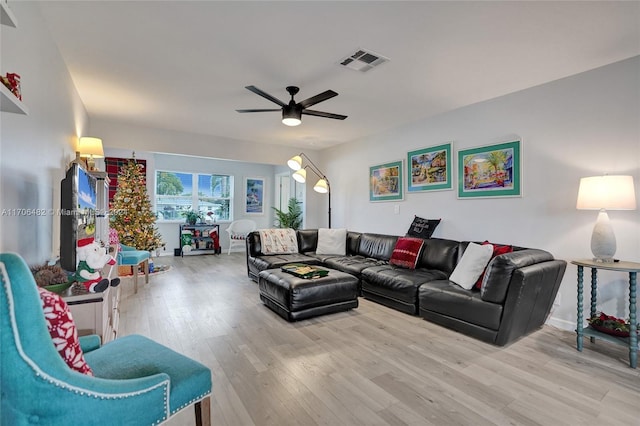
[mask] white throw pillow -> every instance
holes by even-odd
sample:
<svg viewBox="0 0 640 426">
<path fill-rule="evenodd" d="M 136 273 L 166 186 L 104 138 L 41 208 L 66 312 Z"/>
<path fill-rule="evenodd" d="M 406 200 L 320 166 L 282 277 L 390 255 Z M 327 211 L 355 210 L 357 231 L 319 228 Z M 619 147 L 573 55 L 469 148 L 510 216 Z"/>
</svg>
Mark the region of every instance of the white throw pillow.
<svg viewBox="0 0 640 426">
<path fill-rule="evenodd" d="M 465 289 L 469 290 L 473 287 L 490 260 L 493 253 L 493 245 L 489 244 L 481 245 L 470 242 L 460 261 L 455 268 L 449 279 L 451 281 Z"/>
<path fill-rule="evenodd" d="M 316 250 L 316 254 L 330 255 L 346 255 L 346 229 L 334 229 L 320 228 L 318 231 L 318 242 Z"/>
</svg>

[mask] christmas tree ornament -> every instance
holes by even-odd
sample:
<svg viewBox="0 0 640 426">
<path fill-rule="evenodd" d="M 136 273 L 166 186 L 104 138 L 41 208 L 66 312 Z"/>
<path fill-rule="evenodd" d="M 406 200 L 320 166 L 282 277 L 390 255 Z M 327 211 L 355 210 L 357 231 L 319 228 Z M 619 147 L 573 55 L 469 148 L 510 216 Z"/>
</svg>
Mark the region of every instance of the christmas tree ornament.
<svg viewBox="0 0 640 426">
<path fill-rule="evenodd" d="M 112 216 L 111 226 L 117 231 L 121 243 L 142 250 L 152 251 L 164 246 L 161 236 L 156 226 L 156 215 L 151 211 L 152 206 L 146 188 L 146 178 L 142 165 L 137 163 L 134 156 L 127 164 L 121 167 L 118 176 L 118 186 L 112 202 L 112 210 L 115 212 Z"/>
</svg>

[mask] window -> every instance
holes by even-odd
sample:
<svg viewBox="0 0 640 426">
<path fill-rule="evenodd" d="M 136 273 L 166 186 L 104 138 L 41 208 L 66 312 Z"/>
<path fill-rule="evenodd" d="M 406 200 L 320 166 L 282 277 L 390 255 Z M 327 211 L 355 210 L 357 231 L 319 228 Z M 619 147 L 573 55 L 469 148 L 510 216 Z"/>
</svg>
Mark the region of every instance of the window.
<svg viewBox="0 0 640 426">
<path fill-rule="evenodd" d="M 225 175 L 197 175 L 198 181 L 198 208 L 204 217 L 214 215 L 216 220 L 226 221 L 230 220 L 231 201 L 232 177 Z"/>
<path fill-rule="evenodd" d="M 210 219 L 214 221 L 232 221 L 233 189 L 233 176 L 214 174 L 210 175 L 164 171 L 156 171 L 156 209 L 159 220 L 184 220 L 183 212 L 194 210 L 199 211 L 204 219 Z"/>
</svg>

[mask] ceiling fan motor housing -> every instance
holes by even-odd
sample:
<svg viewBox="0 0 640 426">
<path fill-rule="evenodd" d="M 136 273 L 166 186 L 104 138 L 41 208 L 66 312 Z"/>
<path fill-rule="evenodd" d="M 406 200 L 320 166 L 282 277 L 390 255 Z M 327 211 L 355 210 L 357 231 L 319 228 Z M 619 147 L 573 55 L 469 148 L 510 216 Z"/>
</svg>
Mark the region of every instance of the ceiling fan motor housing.
<svg viewBox="0 0 640 426">
<path fill-rule="evenodd" d="M 291 96 L 293 101 L 293 97 L 299 92 L 299 87 L 293 86 L 287 86 L 286 89 L 286 90 Z"/>
</svg>

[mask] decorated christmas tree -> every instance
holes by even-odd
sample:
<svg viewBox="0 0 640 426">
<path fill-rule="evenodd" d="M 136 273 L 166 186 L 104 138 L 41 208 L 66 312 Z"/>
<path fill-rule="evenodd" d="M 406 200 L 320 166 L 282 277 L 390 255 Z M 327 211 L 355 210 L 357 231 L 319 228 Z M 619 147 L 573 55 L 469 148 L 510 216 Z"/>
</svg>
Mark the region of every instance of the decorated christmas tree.
<svg viewBox="0 0 640 426">
<path fill-rule="evenodd" d="M 156 217 L 151 208 L 151 204 L 146 189 L 146 179 L 142 172 L 143 166 L 135 161 L 135 153 L 127 164 L 121 167 L 118 175 L 117 188 L 111 207 L 111 225 L 117 232 L 121 243 L 135 248 L 139 250 L 154 250 L 164 245 L 158 230 L 155 225 Z"/>
</svg>

